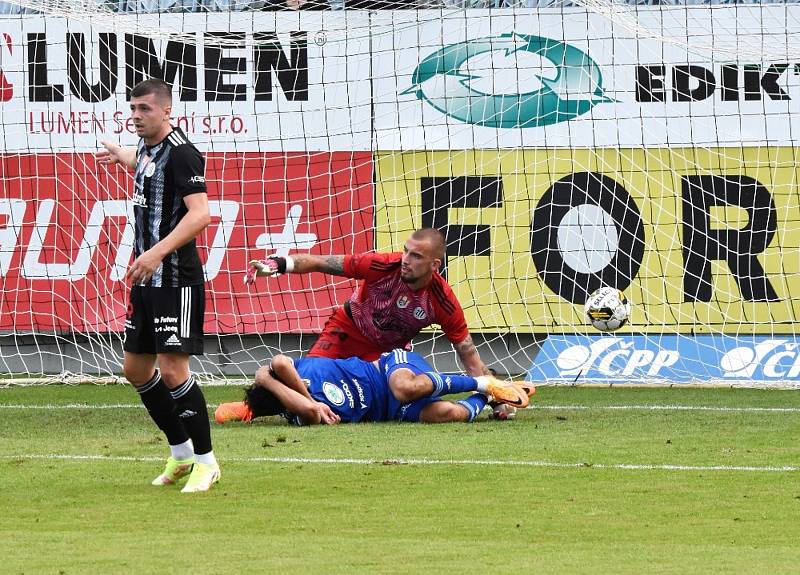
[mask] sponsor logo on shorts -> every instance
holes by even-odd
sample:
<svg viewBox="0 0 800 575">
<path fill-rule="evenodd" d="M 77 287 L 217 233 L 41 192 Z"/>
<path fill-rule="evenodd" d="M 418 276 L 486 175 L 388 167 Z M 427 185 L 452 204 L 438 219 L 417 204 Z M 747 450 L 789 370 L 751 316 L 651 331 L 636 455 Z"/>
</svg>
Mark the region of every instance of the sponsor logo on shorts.
<svg viewBox="0 0 800 575">
<path fill-rule="evenodd" d="M 419 320 L 423 320 L 426 319 L 427 315 L 425 311 L 420 307 L 416 307 L 414 311 L 414 317 Z"/>
<path fill-rule="evenodd" d="M 180 346 L 181 342 L 179 338 L 174 333 L 165 341 L 164 345 L 171 346 Z"/>
<path fill-rule="evenodd" d="M 337 387 L 333 384 L 329 382 L 323 382 L 323 392 L 327 399 L 333 404 L 337 406 L 343 405 L 345 401 L 345 396 L 341 389 Z"/>
</svg>

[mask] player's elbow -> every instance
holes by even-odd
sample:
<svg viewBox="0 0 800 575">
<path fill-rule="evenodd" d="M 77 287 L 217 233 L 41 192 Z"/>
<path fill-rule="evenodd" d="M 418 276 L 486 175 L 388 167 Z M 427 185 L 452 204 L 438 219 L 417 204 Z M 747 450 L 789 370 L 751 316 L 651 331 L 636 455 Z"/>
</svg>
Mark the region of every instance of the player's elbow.
<svg viewBox="0 0 800 575">
<path fill-rule="evenodd" d="M 283 354 L 278 354 L 272 358 L 271 363 L 271 368 L 276 372 L 290 368 L 293 366 L 293 361 L 290 357 Z"/>
<path fill-rule="evenodd" d="M 211 218 L 209 210 L 205 209 L 197 213 L 197 217 L 198 225 L 202 231 L 209 226 L 211 222 Z"/>
</svg>

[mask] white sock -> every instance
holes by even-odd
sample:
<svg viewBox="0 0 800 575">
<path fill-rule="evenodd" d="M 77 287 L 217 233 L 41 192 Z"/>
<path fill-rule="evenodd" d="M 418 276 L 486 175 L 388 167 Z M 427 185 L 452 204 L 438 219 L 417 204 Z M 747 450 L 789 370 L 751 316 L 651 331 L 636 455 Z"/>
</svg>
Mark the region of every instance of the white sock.
<svg viewBox="0 0 800 575">
<path fill-rule="evenodd" d="M 484 394 L 488 393 L 488 387 L 490 379 L 488 376 L 476 376 L 475 379 L 477 383 L 477 391 Z"/>
<path fill-rule="evenodd" d="M 218 465 L 212 449 L 212 451 L 205 454 L 195 454 L 194 457 L 196 463 L 207 465 Z"/>
<path fill-rule="evenodd" d="M 194 455 L 193 445 L 190 439 L 185 442 L 177 445 L 170 445 L 171 455 L 174 459 L 179 460 L 185 460 L 192 459 Z"/>
</svg>

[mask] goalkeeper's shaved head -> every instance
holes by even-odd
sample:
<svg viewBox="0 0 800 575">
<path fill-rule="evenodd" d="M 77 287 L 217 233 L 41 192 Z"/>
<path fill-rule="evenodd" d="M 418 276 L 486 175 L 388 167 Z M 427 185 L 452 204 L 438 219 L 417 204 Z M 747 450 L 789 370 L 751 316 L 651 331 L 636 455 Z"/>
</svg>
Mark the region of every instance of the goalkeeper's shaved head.
<svg viewBox="0 0 800 575">
<path fill-rule="evenodd" d="M 433 257 L 443 260 L 445 256 L 446 244 L 444 235 L 440 230 L 433 228 L 422 228 L 415 231 L 411 236 L 412 239 L 419 241 L 425 241 L 430 244 Z"/>
</svg>

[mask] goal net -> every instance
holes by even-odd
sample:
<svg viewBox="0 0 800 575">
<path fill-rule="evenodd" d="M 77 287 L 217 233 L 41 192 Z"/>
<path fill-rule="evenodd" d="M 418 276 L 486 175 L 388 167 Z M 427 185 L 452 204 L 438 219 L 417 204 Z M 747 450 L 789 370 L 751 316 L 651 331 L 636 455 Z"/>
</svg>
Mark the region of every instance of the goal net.
<svg viewBox="0 0 800 575">
<path fill-rule="evenodd" d="M 653 383 L 793 386 L 800 378 L 800 344 L 795 335 L 800 304 L 800 202 L 795 135 L 800 133 L 800 7 L 791 5 L 636 6 L 587 0 L 575 7 L 372 11 L 123 14 L 108 4 L 51 2 L 23 2 L 28 13 L 0 16 L 0 370 L 10 376 L 57 381 L 112 377 L 119 369 L 128 288 L 123 280 L 132 255 L 131 175 L 123 169 L 98 167 L 93 156 L 103 140 L 137 143 L 127 105 L 133 84 L 152 76 L 173 85 L 173 121 L 205 155 L 212 223 L 199 242 L 207 280 L 207 354 L 193 359 L 193 369 L 208 380 L 243 380 L 277 350 L 295 354 L 308 350 L 330 313 L 353 293 L 354 281 L 318 274 L 259 280 L 253 288 L 242 283 L 248 260 L 273 254 L 399 251 L 414 228 L 433 225 L 447 234 L 447 261 L 442 271 L 461 302 L 483 360 L 500 373 L 520 374 L 543 383 Z M 621 289 L 632 303 L 631 321 L 615 334 L 599 334 L 586 321 L 583 305 L 588 294 L 605 284 Z M 414 344 L 442 371 L 457 369 L 451 344 L 436 330 L 421 334 Z"/>
</svg>

